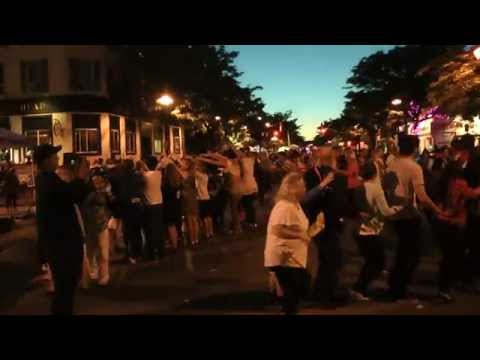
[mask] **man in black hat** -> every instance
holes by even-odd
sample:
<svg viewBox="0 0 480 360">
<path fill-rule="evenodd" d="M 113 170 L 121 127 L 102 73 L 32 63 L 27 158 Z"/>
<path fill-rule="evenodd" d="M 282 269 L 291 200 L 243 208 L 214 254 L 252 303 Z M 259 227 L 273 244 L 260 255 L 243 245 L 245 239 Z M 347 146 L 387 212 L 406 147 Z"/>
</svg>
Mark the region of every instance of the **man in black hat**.
<svg viewBox="0 0 480 360">
<path fill-rule="evenodd" d="M 58 166 L 58 153 L 62 146 L 53 146 L 49 144 L 42 144 L 35 149 L 34 160 L 38 168 L 38 174 L 36 178 L 37 197 L 36 201 L 37 211 L 37 225 L 39 242 L 44 245 L 48 263 L 51 269 L 55 288 L 51 312 L 56 315 L 71 315 L 73 311 L 73 303 L 75 290 L 81 277 L 83 260 L 83 236 L 75 206 L 81 202 L 88 193 L 89 189 L 85 181 L 88 177 L 89 169 L 85 162 L 80 162 L 71 167 L 75 170 L 67 170 L 68 181 L 62 180 L 56 173 Z"/>
</svg>

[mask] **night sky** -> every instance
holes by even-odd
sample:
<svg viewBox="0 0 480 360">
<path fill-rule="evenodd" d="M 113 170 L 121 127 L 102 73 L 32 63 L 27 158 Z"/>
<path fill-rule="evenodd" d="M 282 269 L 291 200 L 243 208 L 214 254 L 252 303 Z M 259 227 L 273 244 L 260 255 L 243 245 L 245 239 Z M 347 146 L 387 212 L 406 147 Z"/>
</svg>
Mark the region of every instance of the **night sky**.
<svg viewBox="0 0 480 360">
<path fill-rule="evenodd" d="M 240 52 L 237 61 L 238 69 L 244 73 L 242 80 L 245 85 L 263 86 L 264 90 L 258 92 L 266 104 L 266 111 L 272 112 L 292 110 L 302 125 L 302 133 L 308 140 L 315 136 L 317 126 L 324 120 L 338 116 L 343 110 L 346 80 L 350 76 L 352 67 L 357 64 L 360 59 L 379 50 L 385 50 L 393 47 L 386 45 L 262 45 L 236 45 L 227 47 Z"/>
</svg>

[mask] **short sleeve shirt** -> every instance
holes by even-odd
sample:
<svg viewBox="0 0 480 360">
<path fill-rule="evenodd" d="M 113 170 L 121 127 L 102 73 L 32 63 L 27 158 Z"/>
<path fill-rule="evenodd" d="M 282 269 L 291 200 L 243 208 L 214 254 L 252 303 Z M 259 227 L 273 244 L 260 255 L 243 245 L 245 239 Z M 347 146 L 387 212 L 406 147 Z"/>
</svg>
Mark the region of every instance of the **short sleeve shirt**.
<svg viewBox="0 0 480 360">
<path fill-rule="evenodd" d="M 303 268 L 306 268 L 308 251 L 308 243 L 301 239 L 286 239 L 276 236 L 273 232 L 273 227 L 277 225 L 291 226 L 296 225 L 302 230 L 307 232 L 309 224 L 308 220 L 300 205 L 284 200 L 280 200 L 274 207 L 270 215 L 267 230 L 267 235 L 265 251 L 265 267 L 283 266 Z"/>
<path fill-rule="evenodd" d="M 416 206 L 414 187 L 420 185 L 424 185 L 424 178 L 422 169 L 412 158 L 397 157 L 389 165 L 387 172 L 393 171 L 397 176 L 399 183 L 395 191 L 396 195 L 400 197 L 405 198 L 407 202 L 407 206 Z"/>
</svg>

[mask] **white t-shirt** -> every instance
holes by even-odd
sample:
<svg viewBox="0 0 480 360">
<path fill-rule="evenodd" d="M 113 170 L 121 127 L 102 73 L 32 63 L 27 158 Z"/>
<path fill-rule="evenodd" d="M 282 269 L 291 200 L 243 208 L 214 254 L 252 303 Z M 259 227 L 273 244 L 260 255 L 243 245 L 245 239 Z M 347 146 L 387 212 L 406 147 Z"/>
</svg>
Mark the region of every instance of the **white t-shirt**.
<svg viewBox="0 0 480 360">
<path fill-rule="evenodd" d="M 158 205 L 163 203 L 161 188 L 162 184 L 162 173 L 159 171 L 148 171 L 144 173 L 145 183 L 145 189 L 144 194 L 148 205 Z"/>
<path fill-rule="evenodd" d="M 424 178 L 422 169 L 412 158 L 406 157 L 396 157 L 389 165 L 387 172 L 393 171 L 397 175 L 399 182 L 395 191 L 396 196 L 401 197 L 406 199 L 406 206 L 416 206 L 416 201 L 415 196 L 414 187 L 420 185 L 424 185 Z"/>
<path fill-rule="evenodd" d="M 243 190 L 245 195 L 254 194 L 258 192 L 258 186 L 254 176 L 254 171 L 255 159 L 250 157 L 245 157 L 241 159 L 241 161 L 243 168 L 243 176 L 242 180 L 243 184 Z"/>
<path fill-rule="evenodd" d="M 207 174 L 200 172 L 196 172 L 196 177 L 195 182 L 196 180 L 196 186 L 197 190 L 198 200 L 209 200 L 210 198 L 209 192 L 208 189 L 208 181 L 209 179 Z"/>
<path fill-rule="evenodd" d="M 285 239 L 274 235 L 272 230 L 275 225 L 284 225 L 288 226 L 295 225 L 299 226 L 301 230 L 307 232 L 309 224 L 308 220 L 301 207 L 298 203 L 294 203 L 284 200 L 280 200 L 274 207 L 270 215 L 267 230 L 266 246 L 264 254 L 265 258 L 265 267 L 284 266 L 306 268 L 308 251 L 308 243 L 301 239 Z"/>
</svg>

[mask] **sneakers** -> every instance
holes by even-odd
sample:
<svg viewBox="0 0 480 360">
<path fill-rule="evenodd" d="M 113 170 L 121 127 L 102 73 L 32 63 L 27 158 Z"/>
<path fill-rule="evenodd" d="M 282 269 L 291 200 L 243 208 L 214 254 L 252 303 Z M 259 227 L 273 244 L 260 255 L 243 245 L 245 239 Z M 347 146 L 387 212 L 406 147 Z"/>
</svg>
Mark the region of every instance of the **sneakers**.
<svg viewBox="0 0 480 360">
<path fill-rule="evenodd" d="M 358 302 L 367 302 L 372 300 L 368 297 L 359 292 L 352 290 L 350 290 L 349 293 L 352 300 Z"/>
</svg>

